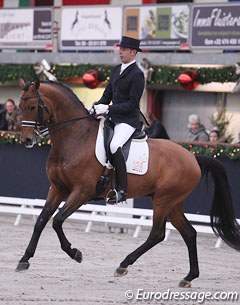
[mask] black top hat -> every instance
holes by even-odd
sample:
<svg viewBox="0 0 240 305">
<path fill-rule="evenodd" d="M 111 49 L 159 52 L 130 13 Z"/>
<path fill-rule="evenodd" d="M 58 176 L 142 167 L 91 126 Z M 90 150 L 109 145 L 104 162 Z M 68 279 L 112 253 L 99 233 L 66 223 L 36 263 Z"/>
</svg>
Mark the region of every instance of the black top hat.
<svg viewBox="0 0 240 305">
<path fill-rule="evenodd" d="M 117 46 L 125 48 L 135 49 L 139 52 L 143 51 L 139 48 L 140 42 L 140 40 L 125 36 L 122 36 L 122 38 L 119 44 L 117 44 Z"/>
</svg>

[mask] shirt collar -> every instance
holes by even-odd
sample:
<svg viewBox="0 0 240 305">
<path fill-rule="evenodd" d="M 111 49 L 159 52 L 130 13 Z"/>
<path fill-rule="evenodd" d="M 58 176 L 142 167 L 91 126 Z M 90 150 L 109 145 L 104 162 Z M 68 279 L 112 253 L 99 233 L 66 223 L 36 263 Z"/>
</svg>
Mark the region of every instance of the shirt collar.
<svg viewBox="0 0 240 305">
<path fill-rule="evenodd" d="M 121 73 L 129 66 L 134 63 L 136 62 L 135 58 L 134 60 L 128 63 L 122 63 L 121 68 Z"/>
</svg>

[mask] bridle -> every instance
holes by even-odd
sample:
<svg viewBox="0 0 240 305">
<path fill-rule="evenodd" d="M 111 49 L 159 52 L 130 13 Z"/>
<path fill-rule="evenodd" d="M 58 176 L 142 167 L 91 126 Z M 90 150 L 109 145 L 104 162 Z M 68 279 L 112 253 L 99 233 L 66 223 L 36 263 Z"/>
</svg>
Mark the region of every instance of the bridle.
<svg viewBox="0 0 240 305">
<path fill-rule="evenodd" d="M 49 128 L 67 123 L 76 121 L 87 118 L 92 115 L 88 113 L 87 115 L 62 121 L 60 122 L 53 123 L 52 120 L 51 114 L 46 104 L 44 104 L 38 91 L 36 91 L 38 92 L 34 95 L 24 97 L 20 97 L 20 99 L 24 101 L 30 99 L 38 97 L 37 104 L 37 117 L 36 121 L 31 121 L 23 120 L 21 126 L 24 127 L 33 127 L 36 135 L 42 138 L 45 137 L 49 136 Z M 44 111 L 46 111 L 49 116 L 48 120 L 44 121 L 43 116 L 44 118 Z"/>
<path fill-rule="evenodd" d="M 42 138 L 48 136 L 49 134 L 48 126 L 51 121 L 51 118 L 50 113 L 47 107 L 43 102 L 38 91 L 37 91 L 36 95 L 34 95 L 23 97 L 19 98 L 24 101 L 30 99 L 38 97 L 37 104 L 37 117 L 36 121 L 31 121 L 23 120 L 21 126 L 24 127 L 33 127 L 36 135 Z M 44 111 L 46 111 L 50 118 L 46 121 L 44 122 L 43 118 L 44 114 Z"/>
</svg>

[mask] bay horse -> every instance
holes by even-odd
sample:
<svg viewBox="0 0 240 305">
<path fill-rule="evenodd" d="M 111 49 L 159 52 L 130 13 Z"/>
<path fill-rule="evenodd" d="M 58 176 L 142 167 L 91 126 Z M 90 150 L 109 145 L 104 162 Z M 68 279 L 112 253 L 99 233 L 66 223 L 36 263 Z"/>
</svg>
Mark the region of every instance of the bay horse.
<svg viewBox="0 0 240 305">
<path fill-rule="evenodd" d="M 47 163 L 47 174 L 50 182 L 50 186 L 45 204 L 35 224 L 32 236 L 24 254 L 17 266 L 16 271 L 22 271 L 29 268 L 29 259 L 33 257 L 41 234 L 48 221 L 57 209 L 62 201 L 66 202 L 53 218 L 52 225 L 57 234 L 62 248 L 71 258 L 80 263 L 82 259 L 82 253 L 77 248 L 73 248 L 63 232 L 63 224 L 66 219 L 79 208 L 95 197 L 96 186 L 102 174 L 103 167 L 95 157 L 95 144 L 99 125 L 99 121 L 89 114 L 87 110 L 70 88 L 61 83 L 37 80 L 29 82 L 20 79 L 19 83 L 22 90 L 20 98 L 20 107 L 23 117 L 21 136 L 21 141 L 27 146 L 32 146 L 36 140 L 36 132 L 40 127 L 49 129 L 51 140 L 51 148 Z M 216 235 L 221 237 L 229 246 L 240 251 L 240 230 L 234 214 L 229 184 L 225 169 L 221 163 L 213 158 L 201 156 L 196 157 L 180 145 L 169 140 L 153 139 L 148 139 L 149 151 L 149 165 L 147 173 L 141 176 L 133 174 L 128 174 L 128 184 L 127 193 L 129 198 L 148 196 L 152 197 L 153 207 L 153 221 L 151 230 L 147 240 L 121 262 L 114 275 L 121 276 L 127 274 L 129 265 L 131 265 L 142 255 L 157 244 L 164 240 L 166 220 L 170 222 L 180 233 L 188 249 L 190 269 L 187 275 L 180 281 L 179 286 L 184 287 L 191 287 L 191 281 L 199 276 L 199 272 L 196 242 L 196 231 L 184 215 L 183 208 L 184 200 L 196 187 L 204 173 L 211 173 L 215 186 L 214 196 L 211 209 L 211 225 Z M 104 199 L 109 190 L 110 185 L 99 197 Z"/>
</svg>

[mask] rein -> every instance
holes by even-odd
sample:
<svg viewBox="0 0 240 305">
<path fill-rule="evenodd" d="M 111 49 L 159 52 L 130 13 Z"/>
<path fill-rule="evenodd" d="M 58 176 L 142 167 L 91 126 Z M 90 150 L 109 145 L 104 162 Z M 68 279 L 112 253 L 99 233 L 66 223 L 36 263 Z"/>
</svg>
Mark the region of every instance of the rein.
<svg viewBox="0 0 240 305">
<path fill-rule="evenodd" d="M 87 118 L 91 116 L 92 115 L 88 114 L 84 116 L 70 119 L 59 122 L 53 123 L 51 123 L 51 119 L 49 109 L 48 111 L 47 105 L 44 105 L 42 100 L 38 91 L 37 90 L 37 94 L 35 95 L 25 97 L 21 97 L 22 100 L 27 100 L 33 98 L 38 98 L 37 105 L 38 103 L 37 120 L 35 121 L 31 121 L 23 120 L 21 126 L 24 127 L 33 127 L 35 132 L 38 136 L 42 138 L 48 136 L 49 134 L 49 128 L 57 126 L 64 124 L 73 122 L 81 120 Z M 50 118 L 45 123 L 43 120 L 43 110 L 45 110 L 48 114 Z"/>
<path fill-rule="evenodd" d="M 52 127 L 63 124 L 76 121 L 87 118 L 91 116 L 92 115 L 88 114 L 87 115 L 80 117 L 70 119 L 59 122 L 49 124 L 49 125 L 47 126 Z"/>
</svg>

